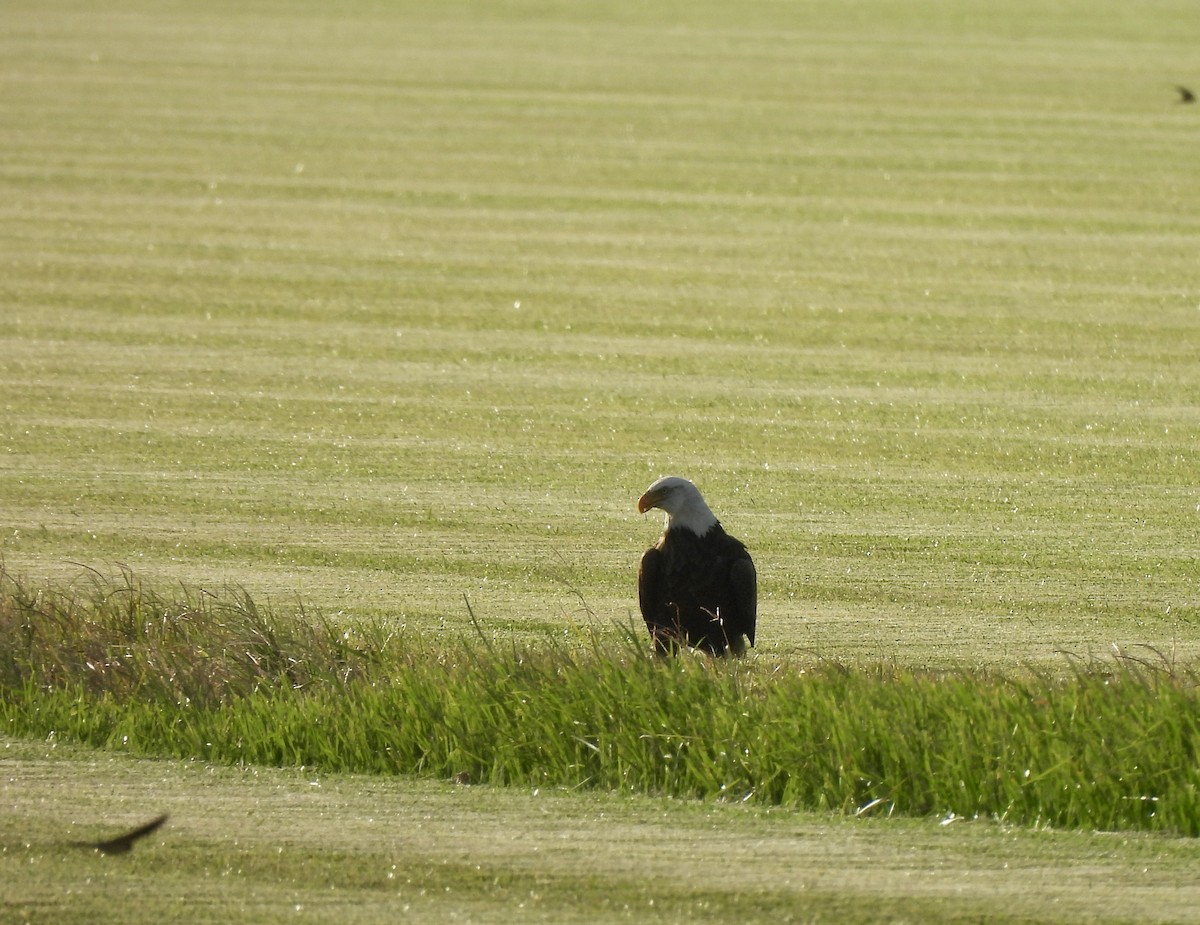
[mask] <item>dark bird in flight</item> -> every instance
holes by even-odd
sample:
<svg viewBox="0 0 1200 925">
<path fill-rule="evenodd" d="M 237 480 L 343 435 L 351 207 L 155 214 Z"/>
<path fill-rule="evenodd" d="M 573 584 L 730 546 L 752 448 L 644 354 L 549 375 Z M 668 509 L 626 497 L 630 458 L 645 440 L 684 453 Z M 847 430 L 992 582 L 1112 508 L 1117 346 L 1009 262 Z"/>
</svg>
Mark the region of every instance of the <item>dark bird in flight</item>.
<svg viewBox="0 0 1200 925">
<path fill-rule="evenodd" d="M 97 850 L 104 854 L 122 854 L 129 853 L 137 841 L 154 832 L 162 826 L 168 819 L 168 815 L 164 814 L 151 821 L 134 829 L 114 838 L 98 842 L 77 842 L 77 846 L 91 848 Z"/>
<path fill-rule="evenodd" d="M 1177 91 L 1180 95 L 1180 103 L 1194 103 L 1196 98 L 1194 93 L 1187 87 L 1181 85 L 1176 87 Z"/>
<path fill-rule="evenodd" d="M 693 483 L 679 477 L 664 477 L 654 482 L 639 499 L 637 507 L 640 514 L 656 507 L 666 512 L 665 529 L 657 543 L 642 555 L 638 576 L 639 606 L 658 655 L 672 654 L 682 644 L 717 655 L 744 655 L 747 641 L 754 646 L 757 608 L 757 583 L 755 566 L 744 544 L 727 534 Z"/>
</svg>

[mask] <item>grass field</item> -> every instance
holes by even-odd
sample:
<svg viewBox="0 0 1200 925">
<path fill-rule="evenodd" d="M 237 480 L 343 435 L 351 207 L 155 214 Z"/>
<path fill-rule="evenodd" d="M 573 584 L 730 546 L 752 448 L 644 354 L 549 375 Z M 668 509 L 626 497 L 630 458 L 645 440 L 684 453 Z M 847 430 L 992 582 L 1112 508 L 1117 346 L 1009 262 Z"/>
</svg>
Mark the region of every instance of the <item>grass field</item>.
<svg viewBox="0 0 1200 925">
<path fill-rule="evenodd" d="M 260 600 L 303 605 L 335 621 L 387 621 L 434 644 L 472 634 L 471 611 L 489 641 L 564 639 L 582 630 L 619 639 L 632 618 L 634 564 L 660 527 L 632 509 L 640 490 L 665 472 L 690 476 L 757 559 L 762 596 L 757 671 L 784 660 L 1049 670 L 1120 647 L 1191 665 L 1200 651 L 1196 463 L 1200 393 L 1200 174 L 1194 169 L 1200 110 L 1176 102 L 1175 83 L 1200 83 L 1191 7 L 1179 2 L 979 5 L 963 2 L 569 4 L 564 2 L 313 2 L 37 4 L 14 0 L 0 24 L 0 557 L 31 587 L 65 588 L 124 566 L 159 586 L 244 587 Z M 1167 863 L 1152 902 L 1063 898 L 1045 878 L 1021 906 L 965 877 L 961 892 L 896 889 L 890 919 L 970 920 L 1001 903 L 1016 921 L 1092 921 L 1098 904 L 1112 920 L 1189 920 L 1195 874 Z M 946 842 L 934 824 L 798 820 L 902 849 L 916 838 L 931 870 L 972 871 L 996 832 L 977 826 Z M 924 870 L 919 858 L 832 853 L 802 859 L 840 896 L 849 864 Z M 1043 855 L 1036 835 L 1015 833 L 1021 851 L 1082 871 L 1113 842 L 1080 833 Z M 453 792 L 465 819 L 526 812 L 523 797 L 476 788 Z M 725 825 L 753 833 L 765 817 L 669 805 L 664 820 L 695 812 L 707 837 Z M 1191 843 L 1133 839 L 1112 864 L 1132 873 L 1145 852 L 1188 855 Z M 483 889 L 458 914 L 479 921 L 517 914 Z M 305 874 L 268 866 L 238 890 L 249 922 L 254 889 Z M 70 792 L 83 772 L 75 760 L 56 762 L 45 786 Z M 155 771 L 82 757 L 99 780 Z M 443 795 L 423 784 L 358 779 L 350 787 Z M 816 906 L 795 919 L 854 921 L 837 906 Z M 601 870 L 626 849 L 605 842 Z M 292 824 L 324 832 L 320 813 Z M 34 828 L 64 818 L 39 809 Z M 47 919 L 77 907 L 57 898 Z"/>
<path fill-rule="evenodd" d="M 1175 102 L 1173 84 L 1197 64 L 1171 4 L 1026 15 L 1018 5 L 978 20 L 952 3 L 920 16 L 897 7 L 760 4 L 734 22 L 714 4 L 646 10 L 348 4 L 334 20 L 317 4 L 157 7 L 10 7 L 5 33 L 3 220 L 4 557 L 36 576 L 72 573 L 63 561 L 120 562 L 171 581 L 226 582 L 350 612 L 386 613 L 425 627 L 466 622 L 463 593 L 494 627 L 560 626 L 566 618 L 627 621 L 635 559 L 659 527 L 632 511 L 639 490 L 664 471 L 690 475 L 762 564 L 764 646 L 875 658 L 1017 661 L 1136 642 L 1190 647 L 1197 613 L 1194 463 L 1198 311 L 1196 112 Z"/>
</svg>

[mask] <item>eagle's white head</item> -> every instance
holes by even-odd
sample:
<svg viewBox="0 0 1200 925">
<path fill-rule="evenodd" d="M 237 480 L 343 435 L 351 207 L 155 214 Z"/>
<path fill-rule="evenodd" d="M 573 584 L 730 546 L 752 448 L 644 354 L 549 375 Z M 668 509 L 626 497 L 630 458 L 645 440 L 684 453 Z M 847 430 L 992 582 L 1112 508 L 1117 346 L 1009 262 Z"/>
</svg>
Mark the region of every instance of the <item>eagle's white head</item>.
<svg viewBox="0 0 1200 925">
<path fill-rule="evenodd" d="M 658 508 L 666 512 L 666 529 L 683 528 L 702 536 L 713 526 L 719 522 L 694 484 L 680 477 L 668 476 L 656 480 L 639 498 L 637 506 L 639 513 L 644 513 L 653 508 Z"/>
</svg>

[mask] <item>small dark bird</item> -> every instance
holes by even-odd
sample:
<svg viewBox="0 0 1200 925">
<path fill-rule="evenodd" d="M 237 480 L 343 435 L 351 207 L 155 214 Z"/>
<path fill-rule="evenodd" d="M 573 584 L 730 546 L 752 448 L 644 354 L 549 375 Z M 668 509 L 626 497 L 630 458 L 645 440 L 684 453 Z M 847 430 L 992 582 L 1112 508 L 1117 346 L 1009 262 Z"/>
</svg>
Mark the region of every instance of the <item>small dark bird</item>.
<svg viewBox="0 0 1200 925">
<path fill-rule="evenodd" d="M 1195 94 L 1187 87 L 1181 85 L 1176 87 L 1177 91 L 1180 94 L 1180 98 L 1179 102 L 1187 104 L 1195 102 Z"/>
<path fill-rule="evenodd" d="M 638 500 L 637 510 L 642 513 L 656 507 L 666 512 L 665 530 L 656 545 L 645 552 L 641 560 L 638 578 L 639 605 L 657 654 L 673 654 L 681 644 L 716 655 L 742 655 L 755 640 L 757 608 L 757 575 L 751 556 L 741 542 L 727 534 L 692 482 L 676 477 L 666 477 L 654 482 Z"/>
<path fill-rule="evenodd" d="M 136 842 L 160 828 L 168 820 L 168 815 L 164 814 L 151 821 L 119 836 L 111 839 L 98 842 L 77 842 L 77 846 L 91 848 L 97 850 L 104 854 L 122 854 L 129 853 Z"/>
</svg>

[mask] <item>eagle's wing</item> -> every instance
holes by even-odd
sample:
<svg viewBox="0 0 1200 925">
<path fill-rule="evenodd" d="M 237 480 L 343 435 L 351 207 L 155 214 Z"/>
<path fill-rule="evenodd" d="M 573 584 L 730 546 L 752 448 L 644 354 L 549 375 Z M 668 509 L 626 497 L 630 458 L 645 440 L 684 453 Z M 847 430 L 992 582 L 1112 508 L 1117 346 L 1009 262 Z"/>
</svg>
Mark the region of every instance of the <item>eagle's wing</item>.
<svg viewBox="0 0 1200 925">
<path fill-rule="evenodd" d="M 654 642 L 656 650 L 661 654 L 665 654 L 672 650 L 671 640 L 678 629 L 668 618 L 664 606 L 664 554 L 655 546 L 645 552 L 641 559 L 638 572 L 638 596 L 641 613 Z"/>
<path fill-rule="evenodd" d="M 735 609 L 736 620 L 731 621 L 731 639 L 745 635 L 752 646 L 754 645 L 757 613 L 757 585 L 756 568 L 748 554 L 734 561 L 729 570 L 729 577 L 731 594 Z"/>
</svg>

